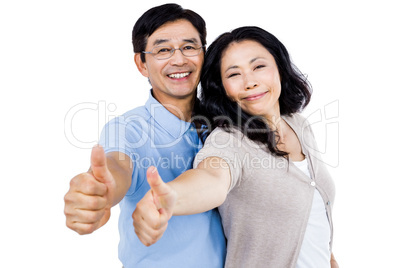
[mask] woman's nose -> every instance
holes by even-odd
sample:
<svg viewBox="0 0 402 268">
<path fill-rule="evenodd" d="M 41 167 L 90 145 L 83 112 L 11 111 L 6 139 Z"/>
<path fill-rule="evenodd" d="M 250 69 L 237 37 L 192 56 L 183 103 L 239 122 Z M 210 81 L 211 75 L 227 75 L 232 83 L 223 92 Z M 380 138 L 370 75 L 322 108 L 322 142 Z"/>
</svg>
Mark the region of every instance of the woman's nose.
<svg viewBox="0 0 402 268">
<path fill-rule="evenodd" d="M 257 85 L 257 84 L 251 84 L 247 86 L 246 89 L 249 89 L 247 90 L 252 89 L 258 86 Z"/>
<path fill-rule="evenodd" d="M 246 83 L 246 90 L 250 90 L 255 88 L 259 85 L 258 84 L 255 80 L 247 80 Z"/>
<path fill-rule="evenodd" d="M 245 84 L 245 88 L 246 90 L 250 90 L 256 88 L 258 86 L 258 82 L 255 77 L 254 77 L 252 73 L 246 73 L 244 74 Z"/>
</svg>

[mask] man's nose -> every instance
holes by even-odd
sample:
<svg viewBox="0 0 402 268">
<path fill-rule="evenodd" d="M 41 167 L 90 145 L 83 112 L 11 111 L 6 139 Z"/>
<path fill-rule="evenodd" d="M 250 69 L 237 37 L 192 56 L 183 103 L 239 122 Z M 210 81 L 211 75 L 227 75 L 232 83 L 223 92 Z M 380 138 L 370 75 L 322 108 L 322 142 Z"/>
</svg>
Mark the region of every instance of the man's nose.
<svg viewBox="0 0 402 268">
<path fill-rule="evenodd" d="M 184 64 L 188 61 L 187 57 L 183 55 L 182 51 L 179 49 L 175 49 L 173 52 L 173 54 L 170 59 L 171 63 L 173 64 L 180 65 Z"/>
</svg>

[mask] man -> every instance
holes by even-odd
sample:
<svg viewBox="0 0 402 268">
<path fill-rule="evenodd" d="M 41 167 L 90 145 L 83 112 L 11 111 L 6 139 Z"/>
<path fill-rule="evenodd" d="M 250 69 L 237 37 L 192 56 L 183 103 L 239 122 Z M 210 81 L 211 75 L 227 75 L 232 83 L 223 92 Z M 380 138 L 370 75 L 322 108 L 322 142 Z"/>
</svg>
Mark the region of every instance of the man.
<svg viewBox="0 0 402 268">
<path fill-rule="evenodd" d="M 134 231 L 132 215 L 137 203 L 150 189 L 146 179 L 146 171 L 149 166 L 156 166 L 166 181 L 170 181 L 192 166 L 192 162 L 201 145 L 195 128 L 190 122 L 196 98 L 196 91 L 204 58 L 204 49 L 206 41 L 205 22 L 199 15 L 190 10 L 186 10 L 175 4 L 167 4 L 150 9 L 139 18 L 133 29 L 134 60 L 140 72 L 149 79 L 152 88 L 148 101 L 144 106 L 136 108 L 109 122 L 102 131 L 100 143 L 103 147 L 93 147 L 90 170 L 73 178 L 65 198 L 65 213 L 67 226 L 80 234 L 89 234 L 104 225 L 109 220 L 111 207 L 119 203 L 121 208 L 119 223 L 120 240 L 119 249 L 119 257 L 125 267 L 223 267 L 226 247 L 219 214 L 216 210 L 194 215 L 174 217 L 169 221 L 169 226 L 155 226 L 155 232 L 167 229 L 157 244 L 150 246 L 149 237 L 140 236 L 153 231 L 140 232 L 138 237 Z M 158 217 L 166 217 L 166 213 L 160 209 Z"/>
</svg>

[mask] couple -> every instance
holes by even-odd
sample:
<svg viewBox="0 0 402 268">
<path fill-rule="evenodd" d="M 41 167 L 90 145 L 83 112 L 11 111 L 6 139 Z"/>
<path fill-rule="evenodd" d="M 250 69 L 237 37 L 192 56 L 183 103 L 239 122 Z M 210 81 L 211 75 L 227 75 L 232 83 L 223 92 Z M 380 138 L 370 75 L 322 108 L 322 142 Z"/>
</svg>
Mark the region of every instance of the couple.
<svg viewBox="0 0 402 268">
<path fill-rule="evenodd" d="M 111 207 L 119 203 L 121 210 L 119 225 L 120 236 L 119 257 L 125 267 L 338 267 L 331 253 L 332 237 L 331 209 L 334 196 L 334 187 L 323 163 L 319 160 L 313 135 L 305 120 L 297 114 L 308 104 L 311 95 L 308 82 L 292 64 L 285 47 L 271 34 L 257 27 L 243 27 L 222 35 L 212 43 L 204 57 L 206 38 L 205 22 L 198 14 L 174 4 L 166 4 L 149 10 L 140 17 L 133 29 L 134 60 L 139 70 L 148 79 L 152 87 L 147 104 L 130 111 L 108 123 L 101 134 L 100 144 L 104 147 L 93 147 L 90 170 L 73 178 L 65 198 L 66 225 L 80 234 L 89 234 L 102 226 L 109 220 Z M 196 97 L 196 89 L 201 77 L 201 103 Z M 157 165 L 159 159 L 171 159 L 170 165 Z M 194 159 L 192 170 L 192 161 L 174 161 L 174 159 Z M 201 133 L 204 129 L 201 124 L 208 126 L 205 137 Z M 198 136 L 203 136 L 203 144 Z"/>
</svg>

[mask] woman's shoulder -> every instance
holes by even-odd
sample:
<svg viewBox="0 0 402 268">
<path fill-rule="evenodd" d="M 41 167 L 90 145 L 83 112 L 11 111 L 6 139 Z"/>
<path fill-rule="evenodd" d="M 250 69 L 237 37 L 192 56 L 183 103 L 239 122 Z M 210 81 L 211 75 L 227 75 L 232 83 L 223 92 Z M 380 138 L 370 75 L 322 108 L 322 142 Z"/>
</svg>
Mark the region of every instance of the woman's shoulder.
<svg viewBox="0 0 402 268">
<path fill-rule="evenodd" d="M 237 127 L 236 126 L 233 126 L 229 127 L 224 127 L 226 128 L 221 127 L 217 127 L 211 132 L 211 136 L 212 134 L 217 135 L 237 135 L 242 134 L 241 130 Z"/>
<path fill-rule="evenodd" d="M 217 147 L 220 148 L 227 146 L 226 148 L 230 147 L 248 151 L 249 150 L 257 149 L 258 150 L 265 146 L 255 142 L 249 139 L 242 131 L 239 127 L 233 126 L 232 127 L 224 128 L 219 127 L 213 130 L 207 139 L 204 145 Z"/>
<path fill-rule="evenodd" d="M 307 125 L 309 124 L 307 118 L 302 115 L 299 113 L 293 113 L 293 114 L 281 116 L 288 122 L 290 122 L 296 125 L 302 126 L 303 125 Z"/>
<path fill-rule="evenodd" d="M 295 113 L 291 115 L 282 116 L 282 117 L 292 128 L 298 135 L 302 135 L 304 136 L 308 133 L 312 134 L 311 125 L 307 118 L 302 115 L 298 113 Z"/>
<path fill-rule="evenodd" d="M 244 135 L 241 131 L 241 130 L 235 127 L 221 128 L 223 127 L 217 127 L 209 134 L 206 140 L 206 143 L 209 139 L 209 141 L 214 140 L 220 140 L 224 141 L 233 140 L 231 139 L 239 140 L 243 138 L 245 136 Z"/>
</svg>

